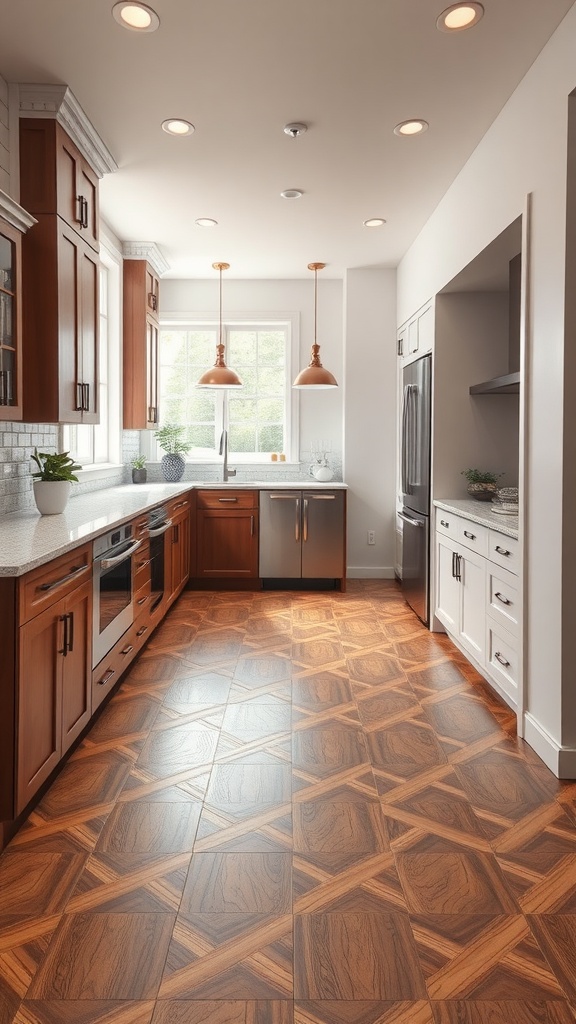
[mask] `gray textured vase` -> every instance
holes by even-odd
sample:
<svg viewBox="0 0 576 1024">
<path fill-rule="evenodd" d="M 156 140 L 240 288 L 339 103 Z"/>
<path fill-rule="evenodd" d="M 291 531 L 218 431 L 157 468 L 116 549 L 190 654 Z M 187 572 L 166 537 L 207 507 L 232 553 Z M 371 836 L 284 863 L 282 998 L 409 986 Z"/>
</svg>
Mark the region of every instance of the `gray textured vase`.
<svg viewBox="0 0 576 1024">
<path fill-rule="evenodd" d="M 174 453 L 167 453 L 162 457 L 161 462 L 162 470 L 164 478 L 167 482 L 177 482 L 182 478 L 185 467 L 185 460 L 181 455 Z"/>
</svg>

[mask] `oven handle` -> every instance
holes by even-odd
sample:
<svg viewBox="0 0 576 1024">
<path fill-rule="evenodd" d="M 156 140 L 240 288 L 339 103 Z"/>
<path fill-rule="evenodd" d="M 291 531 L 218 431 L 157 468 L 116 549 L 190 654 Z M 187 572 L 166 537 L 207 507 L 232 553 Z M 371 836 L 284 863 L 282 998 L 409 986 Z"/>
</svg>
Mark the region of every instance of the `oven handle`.
<svg viewBox="0 0 576 1024">
<path fill-rule="evenodd" d="M 120 564 L 127 559 L 131 557 L 133 553 L 141 547 L 143 542 L 141 540 L 137 540 L 128 547 L 128 548 L 118 555 L 111 558 L 106 558 L 100 559 L 99 564 L 102 569 L 107 570 L 112 568 Z"/>
<path fill-rule="evenodd" d="M 149 537 L 156 537 L 161 535 L 165 533 L 172 525 L 172 520 L 166 520 L 162 525 L 156 528 L 149 529 Z"/>
</svg>

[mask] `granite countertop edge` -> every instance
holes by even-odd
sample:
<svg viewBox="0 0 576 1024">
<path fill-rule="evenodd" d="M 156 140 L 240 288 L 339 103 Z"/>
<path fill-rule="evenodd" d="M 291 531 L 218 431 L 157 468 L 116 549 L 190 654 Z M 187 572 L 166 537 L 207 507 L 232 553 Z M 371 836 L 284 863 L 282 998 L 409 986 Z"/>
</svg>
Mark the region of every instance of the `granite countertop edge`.
<svg viewBox="0 0 576 1024">
<path fill-rule="evenodd" d="M 235 482 L 230 484 L 214 481 L 200 483 L 189 481 L 172 484 L 165 483 L 127 484 L 90 492 L 71 498 L 64 514 L 42 517 L 36 509 L 0 515 L 0 578 L 18 577 L 72 550 L 80 545 L 181 494 L 194 490 L 214 489 L 245 490 L 270 490 L 285 489 L 300 490 L 347 489 L 347 484 L 340 482 L 321 483 L 300 481 Z"/>
<path fill-rule="evenodd" d="M 511 538 L 518 539 L 518 518 L 514 516 L 503 516 L 492 511 L 490 504 L 486 503 L 489 507 L 484 509 L 481 502 L 470 499 L 442 499 L 433 501 L 433 506 L 460 516 L 478 524 L 487 527 Z"/>
</svg>

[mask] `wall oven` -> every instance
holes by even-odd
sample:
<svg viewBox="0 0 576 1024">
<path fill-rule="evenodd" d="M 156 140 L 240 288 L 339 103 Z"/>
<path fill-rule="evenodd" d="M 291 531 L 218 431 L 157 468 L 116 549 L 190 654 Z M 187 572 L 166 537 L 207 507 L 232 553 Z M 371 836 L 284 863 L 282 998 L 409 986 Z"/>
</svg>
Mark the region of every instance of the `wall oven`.
<svg viewBox="0 0 576 1024">
<path fill-rule="evenodd" d="M 142 544 L 142 540 L 134 540 L 132 525 L 126 525 L 96 539 L 93 548 L 93 668 L 101 661 L 134 621 L 134 555 Z"/>
<path fill-rule="evenodd" d="M 165 590 L 166 568 L 165 543 L 165 535 L 173 523 L 167 516 L 167 510 L 163 507 L 158 507 L 150 511 L 148 518 L 148 535 L 150 539 L 151 603 L 150 607 L 151 613 L 162 602 Z"/>
</svg>

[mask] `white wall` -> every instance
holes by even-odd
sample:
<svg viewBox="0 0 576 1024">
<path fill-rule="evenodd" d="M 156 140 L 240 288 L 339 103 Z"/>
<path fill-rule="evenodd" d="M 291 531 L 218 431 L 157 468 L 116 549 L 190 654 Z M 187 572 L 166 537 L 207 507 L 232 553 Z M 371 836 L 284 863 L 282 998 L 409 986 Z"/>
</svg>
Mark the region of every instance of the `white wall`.
<svg viewBox="0 0 576 1024">
<path fill-rule="evenodd" d="M 9 96 L 7 83 L 0 77 L 0 189 L 10 195 L 10 152 L 9 129 Z"/>
<path fill-rule="evenodd" d="M 566 665 L 576 663 L 576 630 L 561 636 L 561 573 L 575 573 L 573 560 L 563 565 L 562 486 L 564 408 L 563 393 L 567 120 L 568 96 L 576 84 L 576 5 L 567 15 L 430 218 L 401 263 L 398 272 L 399 324 L 431 295 L 437 292 L 523 211 L 526 193 L 532 193 L 532 229 L 529 250 L 529 315 L 528 350 L 529 372 L 526 392 L 528 441 L 525 499 L 525 537 L 529 570 L 527 574 L 527 722 L 531 740 L 543 755 L 567 761 L 561 748 L 567 731 L 562 700 L 562 653 Z M 576 400 L 576 382 L 571 383 L 571 406 Z M 576 769 L 576 753 L 567 752 Z"/>
<path fill-rule="evenodd" d="M 347 270 L 345 284 L 345 321 L 344 464 L 345 479 L 350 488 L 348 502 L 348 570 L 351 577 L 393 577 L 395 556 L 396 360 L 395 300 L 396 276 L 395 270 Z M 375 530 L 375 546 L 367 545 L 367 530 Z"/>
</svg>

